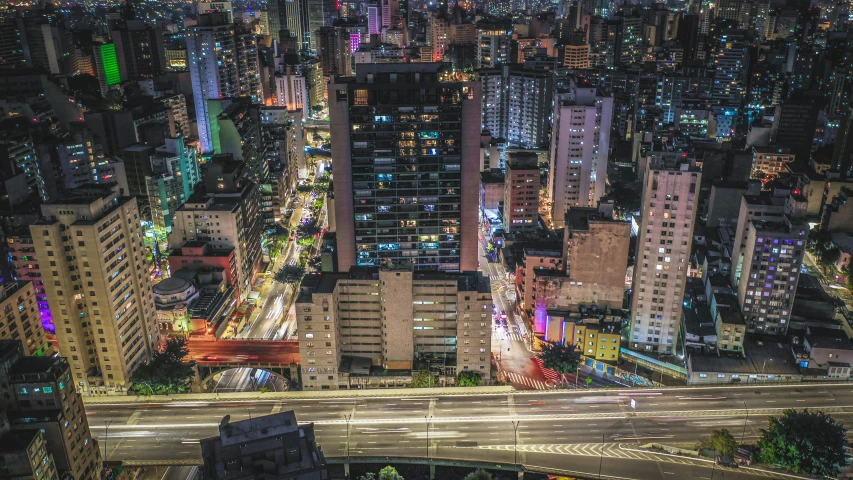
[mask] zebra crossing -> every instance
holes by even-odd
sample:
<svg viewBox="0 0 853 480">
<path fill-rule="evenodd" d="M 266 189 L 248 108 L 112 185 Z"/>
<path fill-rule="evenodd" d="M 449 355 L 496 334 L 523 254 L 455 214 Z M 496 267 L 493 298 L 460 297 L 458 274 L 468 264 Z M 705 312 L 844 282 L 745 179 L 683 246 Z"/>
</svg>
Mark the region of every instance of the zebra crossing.
<svg viewBox="0 0 853 480">
<path fill-rule="evenodd" d="M 490 280 L 493 281 L 493 282 L 502 280 L 502 275 L 493 273 L 489 275 Z"/>
<path fill-rule="evenodd" d="M 515 386 L 521 385 L 537 390 L 551 390 L 544 382 L 534 379 L 512 372 L 506 372 L 507 377 Z"/>
<path fill-rule="evenodd" d="M 513 332 L 506 332 L 502 327 L 493 331 L 492 338 L 493 340 L 502 341 L 508 338 L 520 342 L 524 342 L 523 338 L 520 334 Z"/>
<path fill-rule="evenodd" d="M 623 444 L 614 443 L 596 444 L 546 444 L 503 445 L 483 445 L 475 448 L 487 450 L 502 450 L 513 451 L 516 447 L 519 452 L 599 457 L 623 459 L 642 460 L 691 466 L 712 468 L 713 460 L 654 452 Z M 750 474 L 779 480 L 806 479 L 804 477 L 753 467 L 740 467 Z M 714 468 L 724 471 L 738 471 L 727 467 L 718 465 Z"/>
</svg>

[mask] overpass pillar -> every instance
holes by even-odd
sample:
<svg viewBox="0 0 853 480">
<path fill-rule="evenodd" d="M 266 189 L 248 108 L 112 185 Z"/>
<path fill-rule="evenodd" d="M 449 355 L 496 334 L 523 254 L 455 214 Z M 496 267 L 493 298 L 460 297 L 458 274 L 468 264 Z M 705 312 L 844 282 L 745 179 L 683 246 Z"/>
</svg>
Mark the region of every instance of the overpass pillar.
<svg viewBox="0 0 853 480">
<path fill-rule="evenodd" d="M 350 464 L 348 463 L 344 463 L 345 477 L 347 479 L 351 478 L 350 477 Z"/>
<path fill-rule="evenodd" d="M 430 480 L 435 480 L 435 472 L 436 468 L 435 464 L 431 462 L 429 465 L 430 470 L 429 475 Z"/>
<path fill-rule="evenodd" d="M 518 478 L 519 480 L 523 480 L 524 476 L 524 471 L 520 470 L 518 472 Z"/>
</svg>

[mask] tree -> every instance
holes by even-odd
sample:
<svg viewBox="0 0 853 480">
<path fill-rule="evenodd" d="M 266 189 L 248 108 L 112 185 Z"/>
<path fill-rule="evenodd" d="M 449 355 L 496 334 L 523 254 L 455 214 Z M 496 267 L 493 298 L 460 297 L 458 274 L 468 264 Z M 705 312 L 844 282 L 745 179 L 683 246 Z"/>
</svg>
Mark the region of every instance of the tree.
<svg viewBox="0 0 853 480">
<path fill-rule="evenodd" d="M 847 444 L 847 432 L 843 425 L 823 412 L 798 411 L 788 408 L 781 417 L 770 417 L 768 429 L 761 429 L 762 436 L 758 444 L 760 451 L 760 459 L 764 462 L 780 466 L 796 473 L 805 473 L 833 478 L 837 476 L 841 467 L 847 465 L 845 450 Z"/>
<path fill-rule="evenodd" d="M 561 342 L 550 341 L 542 343 L 542 350 L 536 355 L 542 361 L 544 367 L 555 371 L 561 375 L 561 384 L 564 380 L 564 375 L 577 370 L 580 360 L 580 353 L 574 345 L 567 346 Z"/>
<path fill-rule="evenodd" d="M 842 273 L 845 277 L 845 285 L 849 293 L 853 294 L 853 260 L 843 267 Z"/>
<path fill-rule="evenodd" d="M 492 477 L 490 473 L 482 469 L 477 469 L 477 470 L 465 476 L 463 480 L 492 480 Z"/>
<path fill-rule="evenodd" d="M 587 387 L 591 385 L 593 383 L 593 379 L 590 377 L 586 377 L 585 379 L 585 383 Z"/>
<path fill-rule="evenodd" d="M 410 385 L 413 388 L 426 388 L 438 385 L 438 380 L 436 376 L 431 372 L 425 371 L 417 371 L 412 373 L 412 381 Z"/>
<path fill-rule="evenodd" d="M 737 452 L 738 444 L 730 432 L 726 429 L 712 431 L 711 437 L 707 443 L 708 447 L 714 449 L 715 453 L 728 456 L 732 456 Z"/>
<path fill-rule="evenodd" d="M 184 359 L 189 352 L 186 346 L 186 339 L 180 338 L 175 338 L 167 341 L 165 348 L 160 352 L 155 352 L 149 362 L 138 367 L 131 377 L 133 383 L 132 390 L 140 394 L 173 394 L 186 392 L 195 374 L 194 362 L 185 363 Z"/>
<path fill-rule="evenodd" d="M 305 269 L 304 265 L 296 264 L 298 265 L 287 265 L 278 270 L 275 274 L 274 279 L 279 282 L 289 284 L 295 283 L 299 281 L 305 273 Z"/>
<path fill-rule="evenodd" d="M 378 480 L 405 480 L 401 475 L 400 476 L 394 467 L 390 466 L 385 466 L 379 473 Z"/>
<path fill-rule="evenodd" d="M 479 386 L 481 382 L 482 378 L 478 372 L 470 371 L 461 371 L 457 376 L 456 382 L 457 386 L 466 387 L 472 387 Z"/>
</svg>

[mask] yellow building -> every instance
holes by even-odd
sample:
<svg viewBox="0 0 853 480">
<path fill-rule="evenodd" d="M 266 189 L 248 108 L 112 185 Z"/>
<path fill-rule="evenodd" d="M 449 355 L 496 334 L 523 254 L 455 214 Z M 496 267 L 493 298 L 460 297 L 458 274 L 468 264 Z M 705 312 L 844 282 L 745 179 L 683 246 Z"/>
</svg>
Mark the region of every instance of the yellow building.
<svg viewBox="0 0 853 480">
<path fill-rule="evenodd" d="M 621 343 L 621 323 L 625 313 L 621 310 L 609 309 L 594 309 L 582 306 L 583 311 L 548 310 L 547 317 L 546 341 L 560 341 L 568 345 L 576 345 L 583 356 L 609 362 L 615 362 L 619 360 Z"/>
</svg>

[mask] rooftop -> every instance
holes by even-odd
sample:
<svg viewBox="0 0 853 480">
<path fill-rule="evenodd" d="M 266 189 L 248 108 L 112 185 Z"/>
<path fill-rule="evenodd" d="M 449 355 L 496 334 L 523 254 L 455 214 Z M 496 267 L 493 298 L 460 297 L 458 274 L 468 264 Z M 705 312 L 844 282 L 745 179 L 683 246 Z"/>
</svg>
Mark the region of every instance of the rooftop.
<svg viewBox="0 0 853 480">
<path fill-rule="evenodd" d="M 694 372 L 730 373 L 739 374 L 774 375 L 800 375 L 800 371 L 793 353 L 792 347 L 788 344 L 749 339 L 744 344 L 744 351 L 746 358 L 738 354 L 724 354 L 720 351 L 720 357 L 716 354 L 691 354 L 689 359 L 690 369 Z"/>
</svg>

